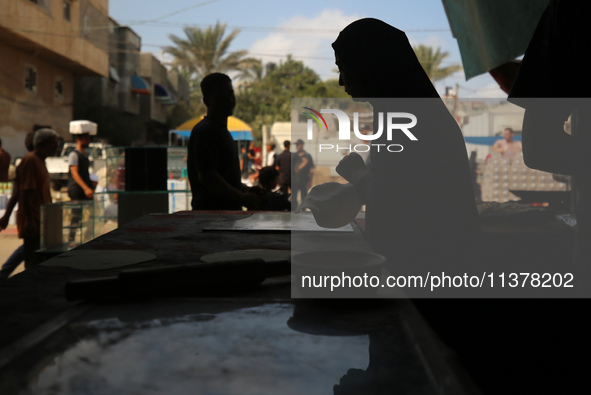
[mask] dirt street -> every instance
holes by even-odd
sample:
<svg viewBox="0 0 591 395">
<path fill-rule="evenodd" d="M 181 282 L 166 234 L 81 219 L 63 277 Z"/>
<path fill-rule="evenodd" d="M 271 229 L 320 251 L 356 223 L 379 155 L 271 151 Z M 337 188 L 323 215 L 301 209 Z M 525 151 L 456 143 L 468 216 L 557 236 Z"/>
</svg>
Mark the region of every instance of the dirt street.
<svg viewBox="0 0 591 395">
<path fill-rule="evenodd" d="M 22 240 L 18 238 L 17 234 L 17 230 L 15 225 L 9 225 L 6 230 L 0 232 L 0 266 L 4 264 L 4 263 L 14 250 L 22 244 Z M 13 275 L 23 270 L 24 270 L 24 265 L 21 263 L 13 273 Z"/>
</svg>

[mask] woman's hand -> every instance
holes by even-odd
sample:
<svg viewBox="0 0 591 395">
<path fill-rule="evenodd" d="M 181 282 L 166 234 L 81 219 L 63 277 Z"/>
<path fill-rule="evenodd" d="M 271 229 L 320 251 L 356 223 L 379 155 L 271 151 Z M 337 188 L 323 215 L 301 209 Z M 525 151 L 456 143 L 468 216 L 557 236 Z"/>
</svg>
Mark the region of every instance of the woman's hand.
<svg viewBox="0 0 591 395">
<path fill-rule="evenodd" d="M 369 172 L 363 160 L 359 154 L 355 153 L 351 153 L 343 158 L 339 163 L 336 168 L 337 173 L 351 183 L 357 185 Z"/>
</svg>

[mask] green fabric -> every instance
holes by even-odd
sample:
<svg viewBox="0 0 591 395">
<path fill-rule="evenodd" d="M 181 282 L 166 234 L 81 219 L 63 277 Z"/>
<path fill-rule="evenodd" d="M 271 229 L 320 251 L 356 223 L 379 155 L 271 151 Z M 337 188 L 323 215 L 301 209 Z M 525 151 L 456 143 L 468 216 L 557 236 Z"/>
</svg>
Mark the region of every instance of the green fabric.
<svg viewBox="0 0 591 395">
<path fill-rule="evenodd" d="M 466 80 L 495 68 L 524 54 L 542 13 L 548 4 L 550 0 L 442 0 L 450 25 L 453 35 L 457 39 L 462 59 Z"/>
</svg>

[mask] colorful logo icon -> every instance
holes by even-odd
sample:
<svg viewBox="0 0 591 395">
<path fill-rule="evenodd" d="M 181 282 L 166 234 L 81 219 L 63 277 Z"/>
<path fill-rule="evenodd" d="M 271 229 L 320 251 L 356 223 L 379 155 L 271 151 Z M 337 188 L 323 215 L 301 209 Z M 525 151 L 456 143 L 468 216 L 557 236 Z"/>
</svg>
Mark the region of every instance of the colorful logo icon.
<svg viewBox="0 0 591 395">
<path fill-rule="evenodd" d="M 328 128 L 327 123 L 322 115 L 314 109 L 306 107 L 302 107 L 305 109 L 311 111 L 309 112 L 305 111 L 303 112 L 304 114 L 309 116 L 315 120 L 321 130 L 328 131 Z M 310 119 L 309 122 L 311 121 Z M 323 126 L 324 123 L 324 128 Z"/>
</svg>

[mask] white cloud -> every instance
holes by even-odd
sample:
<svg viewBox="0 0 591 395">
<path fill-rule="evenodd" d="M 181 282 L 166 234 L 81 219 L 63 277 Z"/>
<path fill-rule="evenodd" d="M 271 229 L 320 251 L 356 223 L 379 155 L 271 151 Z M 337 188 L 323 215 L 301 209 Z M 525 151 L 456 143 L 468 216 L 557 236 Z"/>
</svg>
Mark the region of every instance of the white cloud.
<svg viewBox="0 0 591 395">
<path fill-rule="evenodd" d="M 333 51 L 330 45 L 336 38 L 339 32 L 349 24 L 359 18 L 358 14 L 346 15 L 340 9 L 326 9 L 315 16 L 310 17 L 302 16 L 295 16 L 278 25 L 279 32 L 272 33 L 254 43 L 249 50 L 251 56 L 262 59 L 264 63 L 275 62 L 285 59 L 288 54 L 292 54 L 295 59 L 303 61 L 305 65 L 315 70 L 323 79 L 336 78 L 336 74 L 331 71 L 335 67 Z"/>
</svg>

